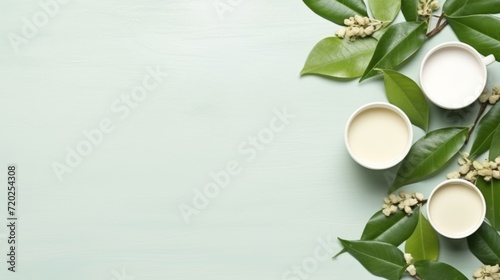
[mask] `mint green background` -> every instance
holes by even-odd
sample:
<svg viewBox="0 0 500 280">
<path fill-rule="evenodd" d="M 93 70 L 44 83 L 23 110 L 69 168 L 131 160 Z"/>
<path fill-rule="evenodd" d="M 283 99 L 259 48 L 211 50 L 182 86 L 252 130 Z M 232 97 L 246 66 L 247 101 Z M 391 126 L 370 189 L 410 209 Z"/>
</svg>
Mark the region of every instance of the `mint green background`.
<svg viewBox="0 0 500 280">
<path fill-rule="evenodd" d="M 369 217 L 380 208 L 388 187 L 387 179 L 396 171 L 370 171 L 359 166 L 348 156 L 343 142 L 344 126 L 350 114 L 361 105 L 374 101 L 386 101 L 381 78 L 377 77 L 360 84 L 356 81 L 343 82 L 312 76 L 300 78 L 298 74 L 311 48 L 322 38 L 333 35 L 337 27 L 312 13 L 301 1 L 233 1 L 232 9 L 219 18 L 211 0 L 74 1 L 60 6 L 60 11 L 15 53 L 8 38 L 10 32 L 21 34 L 23 16 L 30 19 L 41 9 L 37 1 L 2 1 L 0 12 L 0 144 L 0 182 L 6 182 L 6 166 L 14 162 L 18 168 L 18 273 L 9 273 L 5 262 L 7 229 L 0 226 L 0 279 L 50 279 L 137 279 L 302 279 L 283 274 L 293 266 L 310 261 L 321 240 L 332 239 L 335 251 L 341 249 L 335 238 L 358 239 Z M 51 166 L 54 161 L 64 162 L 67 146 L 74 147 L 83 140 L 82 131 L 94 129 L 103 118 L 111 119 L 115 127 L 81 164 L 59 182 Z M 178 205 L 191 203 L 194 188 L 201 189 L 212 180 L 208 173 L 222 171 L 230 160 L 240 163 L 241 173 L 231 178 L 231 183 L 186 225 L 180 213 Z M 170 74 L 124 121 L 110 110 L 110 104 L 142 83 L 147 68 L 158 65 Z M 334 261 L 326 259 L 308 273 L 308 279 L 375 279 L 351 256 L 345 254 Z M 267 127 L 274 115 L 273 110 L 283 108 L 297 116 L 248 163 L 248 156 L 238 152 L 238 146 Z M 469 276 L 480 264 L 468 251 L 464 240 L 453 241 L 441 238 L 440 260 L 453 265 Z M 471 123 L 477 107 L 453 114 L 432 106 L 431 129 Z M 417 81 L 419 62 L 428 50 L 439 43 L 456 39 L 448 28 L 423 47 L 401 71 Z M 426 195 L 456 166 L 452 164 L 433 178 L 407 187 L 408 191 L 418 190 Z M 0 224 L 4 225 L 6 214 L 6 187 L 0 193 Z M 489 66 L 489 87 L 498 82 L 499 64 Z M 415 140 L 423 134 L 415 127 Z"/>
</svg>

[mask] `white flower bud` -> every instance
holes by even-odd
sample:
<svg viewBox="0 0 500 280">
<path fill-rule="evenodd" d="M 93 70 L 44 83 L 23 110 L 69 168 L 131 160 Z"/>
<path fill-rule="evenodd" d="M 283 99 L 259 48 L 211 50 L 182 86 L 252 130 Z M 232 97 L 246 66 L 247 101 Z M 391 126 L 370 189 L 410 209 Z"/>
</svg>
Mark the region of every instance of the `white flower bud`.
<svg viewBox="0 0 500 280">
<path fill-rule="evenodd" d="M 404 210 L 405 206 L 404 202 L 403 201 L 398 204 L 398 208 L 401 210 Z"/>
<path fill-rule="evenodd" d="M 344 38 L 346 33 L 346 28 L 342 27 L 338 29 L 335 34 L 336 34 L 336 36 L 340 38 Z"/>
<path fill-rule="evenodd" d="M 439 4 L 438 1 L 432 1 L 430 4 L 431 9 L 433 10 L 437 10 L 439 8 Z"/>
<path fill-rule="evenodd" d="M 344 25 L 349 26 L 351 26 L 354 22 L 350 19 L 344 19 Z"/>
<path fill-rule="evenodd" d="M 411 206 L 416 206 L 414 205 L 418 204 L 418 200 L 413 198 L 409 198 L 411 199 L 408 199 L 410 207 Z"/>
<path fill-rule="evenodd" d="M 405 206 L 404 211 L 409 215 L 413 214 L 413 211 L 411 207 L 409 206 Z"/>
<path fill-rule="evenodd" d="M 367 27 L 364 29 L 365 36 L 366 34 L 367 36 L 372 34 L 376 31 L 375 30 L 374 26 L 371 25 Z"/>
<path fill-rule="evenodd" d="M 490 104 L 496 104 L 496 102 L 500 99 L 500 95 L 491 95 L 488 100 Z"/>
<path fill-rule="evenodd" d="M 473 277 L 475 278 L 479 278 L 483 277 L 484 273 L 483 275 L 483 269 L 482 267 L 478 269 L 473 273 Z"/>
<path fill-rule="evenodd" d="M 460 178 L 460 175 L 461 173 L 457 171 L 453 171 L 455 172 L 448 173 L 447 176 L 448 179 L 456 179 Z M 465 173 L 467 173 L 466 171 Z"/>
<path fill-rule="evenodd" d="M 364 25 L 366 25 L 370 24 L 371 21 L 370 18 L 366 17 L 362 18 L 364 19 Z"/>
<path fill-rule="evenodd" d="M 477 171 L 475 170 L 471 170 L 473 171 L 470 171 L 466 174 L 465 179 L 472 182 L 475 182 L 477 174 Z"/>
<path fill-rule="evenodd" d="M 465 164 L 460 167 L 458 172 L 463 175 L 467 174 L 470 171 L 471 163 L 467 163 Z"/>
<path fill-rule="evenodd" d="M 406 263 L 407 264 L 411 264 L 413 260 L 413 258 L 411 254 L 409 253 L 405 253 L 404 256 Z"/>
<path fill-rule="evenodd" d="M 483 177 L 486 176 L 492 176 L 492 170 L 488 169 L 482 169 L 478 171 L 478 175 L 483 176 Z"/>
<path fill-rule="evenodd" d="M 481 163 L 477 161 L 473 161 L 473 165 L 475 169 L 480 170 L 484 168 L 482 164 Z"/>
<path fill-rule="evenodd" d="M 399 210 L 398 209 L 395 205 L 391 205 L 389 209 L 391 212 L 391 213 L 395 213 Z"/>
<path fill-rule="evenodd" d="M 391 210 L 388 208 L 386 208 L 382 210 L 382 213 L 386 216 L 390 216 L 391 214 Z"/>
<path fill-rule="evenodd" d="M 411 276 L 415 276 L 416 274 L 416 269 L 414 265 L 412 264 L 413 265 L 409 265 L 406 269 L 406 270 Z"/>
<path fill-rule="evenodd" d="M 363 17 L 358 15 L 355 15 L 354 18 L 356 22 L 360 25 L 364 25 L 364 21 L 365 22 Z"/>
<path fill-rule="evenodd" d="M 424 195 L 421 193 L 418 192 L 414 193 L 414 196 L 417 200 L 422 201 L 424 200 Z"/>
<path fill-rule="evenodd" d="M 495 157 L 495 162 L 498 164 L 500 164 L 500 156 L 496 158 Z"/>
<path fill-rule="evenodd" d="M 389 198 L 388 197 L 384 197 L 384 199 L 383 199 L 385 204 L 390 204 L 391 202 Z"/>
<path fill-rule="evenodd" d="M 500 266 L 499 264 L 495 264 L 497 265 L 492 266 L 491 272 L 494 273 L 498 273 L 500 270 Z"/>
<path fill-rule="evenodd" d="M 458 164 L 461 165 L 462 165 L 466 164 L 466 160 L 462 158 L 459 158 L 458 160 Z"/>
<path fill-rule="evenodd" d="M 487 92 L 485 91 L 479 96 L 479 100 L 482 104 L 483 103 L 487 102 L 490 96 L 491 95 Z"/>
<path fill-rule="evenodd" d="M 492 178 L 492 176 L 486 176 L 483 178 L 485 180 L 483 181 L 490 182 Z"/>
<path fill-rule="evenodd" d="M 391 194 L 389 197 L 390 200 L 392 204 L 396 204 L 400 202 L 401 200 L 402 199 L 394 194 Z"/>
<path fill-rule="evenodd" d="M 492 177 L 496 179 L 500 179 L 500 171 L 498 170 L 494 170 L 492 173 Z"/>
<path fill-rule="evenodd" d="M 490 161 L 489 164 L 491 169 L 497 169 L 498 168 L 498 164 L 496 162 L 492 161 Z"/>
</svg>

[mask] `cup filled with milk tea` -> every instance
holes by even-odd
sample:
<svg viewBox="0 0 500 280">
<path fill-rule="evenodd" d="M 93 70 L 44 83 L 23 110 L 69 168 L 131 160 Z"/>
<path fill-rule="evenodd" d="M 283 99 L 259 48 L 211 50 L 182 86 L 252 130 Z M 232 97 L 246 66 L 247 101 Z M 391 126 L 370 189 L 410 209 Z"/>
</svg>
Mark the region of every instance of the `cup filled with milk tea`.
<svg viewBox="0 0 500 280">
<path fill-rule="evenodd" d="M 392 104 L 381 102 L 373 102 L 365 105 L 356 110 L 350 117 L 345 128 L 345 144 L 350 155 L 355 161 L 366 168 L 378 170 L 390 168 L 401 162 L 408 153 L 411 147 L 413 138 L 413 132 L 411 122 L 405 113 L 400 109 Z"/>
<path fill-rule="evenodd" d="M 482 194 L 476 186 L 468 181 L 461 179 L 451 179 L 438 184 L 431 193 L 428 199 L 427 206 L 427 213 L 429 221 L 432 226 L 437 232 L 443 236 L 454 239 L 464 238 L 472 234 L 480 227 L 484 220 L 486 212 L 486 205 L 485 200 Z"/>
<path fill-rule="evenodd" d="M 427 53 L 422 62 L 420 69 L 420 82 L 423 92 L 431 102 L 440 107 L 446 109 L 458 109 L 466 107 L 473 103 L 481 94 L 486 86 L 487 78 L 487 66 L 495 61 L 495 57 L 491 54 L 485 57 L 478 53 L 474 48 L 467 44 L 459 42 L 447 42 L 436 46 Z"/>
</svg>

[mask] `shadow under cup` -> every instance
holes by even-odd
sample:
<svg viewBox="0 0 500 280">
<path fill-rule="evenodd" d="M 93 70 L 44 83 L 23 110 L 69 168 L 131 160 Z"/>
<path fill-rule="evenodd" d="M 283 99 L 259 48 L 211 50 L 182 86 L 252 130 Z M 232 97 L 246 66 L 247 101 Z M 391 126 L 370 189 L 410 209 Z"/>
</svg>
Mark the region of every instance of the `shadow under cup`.
<svg viewBox="0 0 500 280">
<path fill-rule="evenodd" d="M 423 60 L 420 70 L 420 82 L 424 93 L 433 103 L 442 108 L 449 109 L 458 109 L 463 108 L 473 103 L 480 95 L 483 91 L 485 87 L 487 79 L 487 71 L 486 66 L 496 59 L 491 55 L 484 57 L 477 52 L 474 48 L 466 44 L 458 42 L 449 42 L 441 44 L 430 50 Z"/>
</svg>

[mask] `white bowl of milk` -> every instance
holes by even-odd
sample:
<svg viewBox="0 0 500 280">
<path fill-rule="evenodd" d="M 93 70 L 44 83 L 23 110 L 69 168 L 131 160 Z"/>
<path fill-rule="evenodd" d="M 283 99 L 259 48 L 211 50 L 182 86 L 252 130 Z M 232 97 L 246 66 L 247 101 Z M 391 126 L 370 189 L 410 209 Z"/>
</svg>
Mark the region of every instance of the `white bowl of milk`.
<svg viewBox="0 0 500 280">
<path fill-rule="evenodd" d="M 441 108 L 448 109 L 459 109 L 468 106 L 478 99 L 485 87 L 487 79 L 487 71 L 486 66 L 495 61 L 495 57 L 491 55 L 484 57 L 469 45 L 459 42 L 448 42 L 436 46 L 427 53 L 422 62 L 420 69 L 420 82 L 423 91 L 430 101 Z"/>
<path fill-rule="evenodd" d="M 390 168 L 401 162 L 408 153 L 411 147 L 413 138 L 413 132 L 411 122 L 405 113 L 400 109 L 392 104 L 380 102 L 373 102 L 365 105 L 356 110 L 349 119 L 345 129 L 345 142 L 348 152 L 355 161 L 366 168 L 378 170 Z"/>
<path fill-rule="evenodd" d="M 486 204 L 483 195 L 475 185 L 463 179 L 452 179 L 443 182 L 436 187 L 430 194 L 427 204 L 427 212 L 429 221 L 432 226 L 437 232 L 446 237 L 454 239 L 464 238 L 472 234 L 480 227 L 484 220 L 486 212 Z"/>
</svg>

